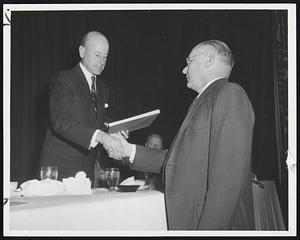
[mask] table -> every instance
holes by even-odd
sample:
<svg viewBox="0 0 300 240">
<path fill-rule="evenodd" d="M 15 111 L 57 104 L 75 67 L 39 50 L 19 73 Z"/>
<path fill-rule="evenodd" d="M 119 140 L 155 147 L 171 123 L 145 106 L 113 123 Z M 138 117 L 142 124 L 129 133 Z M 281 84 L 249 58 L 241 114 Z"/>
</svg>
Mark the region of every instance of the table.
<svg viewBox="0 0 300 240">
<path fill-rule="evenodd" d="M 167 230 L 167 227 L 163 193 L 153 190 L 148 190 L 133 192 L 112 192 L 103 188 L 98 189 L 93 189 L 93 195 L 71 195 L 32 197 L 15 197 L 10 199 L 9 230 L 108 230 Z"/>
</svg>

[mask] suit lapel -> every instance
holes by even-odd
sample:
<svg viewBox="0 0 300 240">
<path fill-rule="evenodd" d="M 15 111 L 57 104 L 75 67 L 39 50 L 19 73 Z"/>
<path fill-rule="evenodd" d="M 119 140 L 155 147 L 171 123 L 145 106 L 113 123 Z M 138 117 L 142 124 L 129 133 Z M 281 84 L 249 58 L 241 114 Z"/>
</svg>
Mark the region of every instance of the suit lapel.
<svg viewBox="0 0 300 240">
<path fill-rule="evenodd" d="M 169 158 L 168 163 L 172 165 L 173 163 L 173 156 L 176 152 L 172 149 L 176 149 L 176 145 L 182 134 L 186 128 L 189 124 L 192 118 L 199 107 L 205 102 L 206 102 L 206 96 L 210 94 L 214 89 L 218 88 L 228 81 L 225 77 L 214 82 L 200 95 L 198 99 L 195 100 L 190 106 L 187 114 L 171 146 L 169 153 L 168 160 Z"/>
<path fill-rule="evenodd" d="M 190 106 L 187 114 L 177 134 L 174 139 L 169 151 L 167 157 L 166 156 L 167 161 L 165 161 L 163 168 L 164 168 L 163 173 L 163 180 L 164 180 L 168 179 L 164 176 L 168 174 L 169 174 L 167 166 L 174 166 L 175 164 L 174 159 L 175 161 L 174 156 L 176 156 L 177 152 L 176 153 L 177 145 L 184 131 L 189 124 L 192 118 L 197 110 L 206 100 L 206 96 L 208 95 L 217 88 L 218 88 L 225 84 L 228 80 L 229 79 L 223 78 L 212 83 L 199 97 L 199 98 L 194 101 Z"/>
<path fill-rule="evenodd" d="M 77 90 L 80 98 L 82 100 L 86 110 L 87 115 L 90 120 L 90 121 L 95 122 L 95 115 L 92 107 L 93 105 L 90 93 L 90 89 L 86 79 L 79 65 L 80 64 L 76 65 L 74 69 L 76 73 L 77 76 L 76 81 Z"/>
<path fill-rule="evenodd" d="M 172 149 L 177 149 L 176 145 L 178 144 L 178 141 L 182 135 L 182 133 L 186 127 L 189 123 L 197 109 L 201 104 L 203 102 L 199 100 L 201 99 L 196 99 L 190 106 L 187 114 L 179 130 L 174 139 L 167 157 L 168 161 L 165 162 L 165 165 L 174 165 L 174 157 L 173 159 L 174 153 L 176 156 L 176 151 Z"/>
<path fill-rule="evenodd" d="M 221 86 L 225 84 L 224 83 L 228 81 L 226 78 L 222 78 L 222 79 L 217 80 L 207 87 L 204 92 L 200 95 L 198 99 L 195 99 L 195 100 L 191 105 L 188 112 L 186 117 L 180 128 L 178 136 L 179 135 L 180 135 L 189 124 L 193 116 L 199 107 L 200 106 L 201 106 L 204 101 L 205 103 L 206 96 L 210 94 L 212 91 Z"/>
</svg>

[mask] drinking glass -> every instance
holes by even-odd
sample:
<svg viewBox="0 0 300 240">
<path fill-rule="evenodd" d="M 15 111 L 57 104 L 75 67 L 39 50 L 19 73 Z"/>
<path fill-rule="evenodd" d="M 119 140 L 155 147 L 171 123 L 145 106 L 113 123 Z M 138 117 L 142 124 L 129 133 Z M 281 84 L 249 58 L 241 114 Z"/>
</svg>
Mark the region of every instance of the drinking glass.
<svg viewBox="0 0 300 240">
<path fill-rule="evenodd" d="M 40 173 L 41 177 L 41 180 L 48 179 L 57 180 L 58 174 L 58 167 L 56 166 L 42 166 L 41 169 Z"/>
<path fill-rule="evenodd" d="M 10 192 L 12 192 L 16 191 L 18 184 L 18 182 L 12 181 L 14 182 L 10 182 Z"/>
<path fill-rule="evenodd" d="M 151 178 L 151 174 L 146 172 L 144 174 L 145 186 L 149 186 Z"/>
<path fill-rule="evenodd" d="M 117 187 L 116 187 L 118 183 L 120 177 L 120 173 L 118 168 L 106 168 L 105 174 L 106 178 L 106 180 L 111 191 L 112 190 L 116 190 Z"/>
<path fill-rule="evenodd" d="M 145 172 L 144 175 L 145 184 L 144 186 L 149 189 L 153 189 L 154 188 L 153 184 L 151 180 L 152 180 L 153 174 L 151 173 Z"/>
</svg>

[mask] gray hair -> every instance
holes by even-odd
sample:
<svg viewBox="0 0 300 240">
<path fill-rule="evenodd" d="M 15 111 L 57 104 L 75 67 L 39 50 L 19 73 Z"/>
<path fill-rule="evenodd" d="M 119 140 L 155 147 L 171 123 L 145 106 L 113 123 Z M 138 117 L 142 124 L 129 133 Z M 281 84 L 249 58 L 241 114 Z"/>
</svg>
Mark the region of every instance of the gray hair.
<svg viewBox="0 0 300 240">
<path fill-rule="evenodd" d="M 235 63 L 234 56 L 231 51 L 229 47 L 223 42 L 218 40 L 207 40 L 209 41 L 200 42 L 202 43 L 198 44 L 198 47 L 203 46 L 209 46 L 213 48 L 222 59 L 225 63 L 231 67 L 233 67 Z"/>
</svg>

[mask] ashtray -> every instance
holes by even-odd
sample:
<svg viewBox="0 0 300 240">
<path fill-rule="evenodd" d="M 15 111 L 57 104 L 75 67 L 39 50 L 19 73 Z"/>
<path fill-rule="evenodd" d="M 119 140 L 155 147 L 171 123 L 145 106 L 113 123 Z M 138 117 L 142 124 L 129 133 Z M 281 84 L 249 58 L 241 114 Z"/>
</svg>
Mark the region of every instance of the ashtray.
<svg viewBox="0 0 300 240">
<path fill-rule="evenodd" d="M 136 192 L 137 190 L 140 186 L 141 185 L 119 185 L 117 186 L 120 191 L 123 192 Z"/>
</svg>

